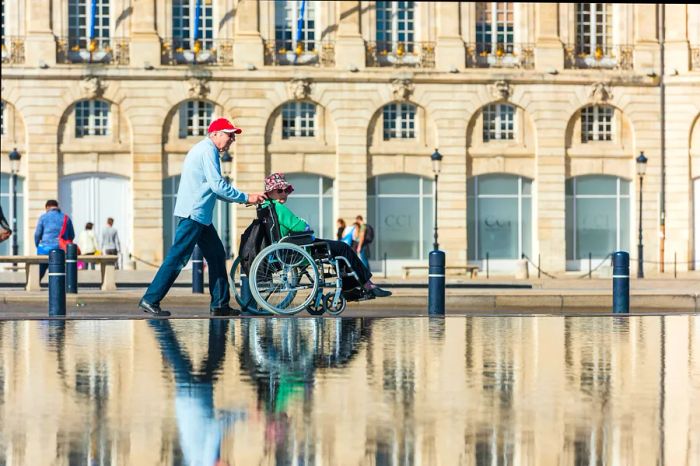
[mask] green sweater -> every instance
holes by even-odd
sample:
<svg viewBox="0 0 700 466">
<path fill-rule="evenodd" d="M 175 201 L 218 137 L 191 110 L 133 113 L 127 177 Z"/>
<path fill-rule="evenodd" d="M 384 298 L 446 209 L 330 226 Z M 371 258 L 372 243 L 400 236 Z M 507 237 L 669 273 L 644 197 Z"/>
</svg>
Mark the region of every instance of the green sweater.
<svg viewBox="0 0 700 466">
<path fill-rule="evenodd" d="M 280 227 L 280 233 L 283 237 L 288 235 L 292 232 L 302 232 L 310 229 L 308 223 L 303 219 L 295 215 L 285 204 L 281 203 L 277 200 L 266 200 L 262 205 L 262 207 L 267 207 L 271 202 L 274 203 L 275 209 Z"/>
</svg>

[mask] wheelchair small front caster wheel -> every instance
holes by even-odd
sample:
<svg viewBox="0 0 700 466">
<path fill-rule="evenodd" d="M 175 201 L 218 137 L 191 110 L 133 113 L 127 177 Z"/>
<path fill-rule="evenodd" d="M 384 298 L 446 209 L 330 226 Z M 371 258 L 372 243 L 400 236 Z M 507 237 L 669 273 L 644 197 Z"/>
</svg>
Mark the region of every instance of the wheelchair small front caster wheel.
<svg viewBox="0 0 700 466">
<path fill-rule="evenodd" d="M 339 298 L 337 305 L 333 307 L 333 302 L 335 294 L 333 293 L 327 293 L 324 298 L 324 307 L 327 312 L 332 315 L 338 315 L 342 313 L 346 308 L 347 302 L 346 298 L 342 295 Z"/>
<path fill-rule="evenodd" d="M 320 301 L 317 306 L 315 302 L 313 302 L 307 306 L 306 310 L 307 310 L 309 314 L 316 316 L 321 316 L 325 311 L 326 310 L 324 305 L 323 300 L 318 300 Z"/>
</svg>

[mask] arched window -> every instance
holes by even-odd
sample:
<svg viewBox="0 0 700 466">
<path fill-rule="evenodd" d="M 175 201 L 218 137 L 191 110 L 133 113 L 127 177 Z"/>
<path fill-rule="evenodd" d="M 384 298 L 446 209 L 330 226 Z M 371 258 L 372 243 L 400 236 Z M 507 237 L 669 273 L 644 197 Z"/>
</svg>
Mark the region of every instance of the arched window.
<svg viewBox="0 0 700 466">
<path fill-rule="evenodd" d="M 581 142 L 586 143 L 592 141 L 612 141 L 614 136 L 614 108 L 609 106 L 602 106 L 595 105 L 586 107 L 581 110 Z"/>
<path fill-rule="evenodd" d="M 500 140 L 513 140 L 516 133 L 516 110 L 513 105 L 505 104 L 492 104 L 484 107 L 483 118 L 483 141 L 486 142 Z"/>
<path fill-rule="evenodd" d="M 306 220 L 314 231 L 317 237 L 335 239 L 333 211 L 333 198 L 334 192 L 332 179 L 327 177 L 317 175 L 300 173 L 286 174 L 286 180 L 294 186 L 294 192 L 288 199 L 287 206 L 300 217 Z"/>
<path fill-rule="evenodd" d="M 491 174 L 472 177 L 467 184 L 468 256 L 469 260 L 485 260 L 488 253 L 489 260 L 507 259 L 511 260 L 520 258 L 522 254 L 531 255 L 532 239 L 532 180 L 522 177 L 506 174 Z"/>
<path fill-rule="evenodd" d="M 13 220 L 15 213 L 17 216 L 17 231 L 12 234 L 16 235 L 18 243 L 18 250 L 21 255 L 23 250 L 24 214 L 24 198 L 23 194 L 24 190 L 24 178 L 18 176 L 16 192 L 17 194 L 17 212 L 12 211 L 12 196 L 13 192 L 12 179 L 12 175 L 8 173 L 0 173 L 0 205 L 5 216 L 11 228 L 13 227 Z M 11 255 L 12 251 L 12 237 L 6 241 L 0 243 L 0 255 Z"/>
<path fill-rule="evenodd" d="M 368 196 L 368 223 L 374 227 L 375 239 L 372 244 L 371 257 L 379 261 L 386 252 L 388 259 L 406 259 L 425 260 L 430 252 L 433 235 L 433 180 L 414 175 L 400 174 L 391 174 L 374 177 L 368 180 L 367 190 Z M 350 224 L 354 219 L 345 219 Z"/>
<path fill-rule="evenodd" d="M 581 265 L 574 261 L 588 259 L 590 253 L 593 259 L 603 259 L 610 253 L 619 250 L 629 251 L 630 243 L 630 182 L 614 176 L 596 175 L 587 175 L 567 179 L 566 184 L 566 256 L 571 269 L 578 269 Z"/>
<path fill-rule="evenodd" d="M 384 106 L 383 111 L 383 140 L 400 139 L 414 139 L 416 136 L 416 106 L 408 103 L 392 103 Z"/>
<path fill-rule="evenodd" d="M 104 136 L 110 134 L 110 104 L 105 101 L 93 99 L 94 100 L 83 100 L 76 103 L 75 108 L 75 137 L 80 138 L 88 136 Z"/>
<path fill-rule="evenodd" d="M 214 110 L 214 105 L 210 102 L 194 100 L 181 103 L 179 107 L 179 138 L 185 138 L 191 136 L 206 136 L 208 128 L 211 121 Z"/>
<path fill-rule="evenodd" d="M 287 139 L 294 137 L 315 137 L 316 115 L 316 105 L 310 102 L 288 102 L 282 108 L 282 138 Z"/>
</svg>

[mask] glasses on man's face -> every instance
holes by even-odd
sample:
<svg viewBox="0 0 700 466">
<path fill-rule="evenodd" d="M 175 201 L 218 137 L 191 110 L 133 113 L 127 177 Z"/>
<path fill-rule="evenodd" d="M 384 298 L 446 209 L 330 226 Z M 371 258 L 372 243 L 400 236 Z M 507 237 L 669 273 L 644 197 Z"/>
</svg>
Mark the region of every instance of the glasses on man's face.
<svg viewBox="0 0 700 466">
<path fill-rule="evenodd" d="M 278 189 L 276 190 L 277 194 L 282 194 L 284 193 L 289 194 L 292 192 L 292 188 L 290 187 L 288 187 L 284 189 Z"/>
<path fill-rule="evenodd" d="M 231 132 L 232 133 L 225 133 L 228 137 L 230 139 L 234 141 L 236 140 L 236 136 L 235 133 Z"/>
</svg>

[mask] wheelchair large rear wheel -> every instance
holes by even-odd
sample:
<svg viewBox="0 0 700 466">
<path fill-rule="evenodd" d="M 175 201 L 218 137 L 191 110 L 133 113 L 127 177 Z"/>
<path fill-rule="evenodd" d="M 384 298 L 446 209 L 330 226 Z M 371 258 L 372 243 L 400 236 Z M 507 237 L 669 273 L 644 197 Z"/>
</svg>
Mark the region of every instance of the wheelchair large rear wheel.
<svg viewBox="0 0 700 466">
<path fill-rule="evenodd" d="M 310 254 L 300 247 L 290 243 L 277 243 L 267 247 L 258 254 L 251 265 L 249 280 L 252 295 L 260 307 L 275 314 L 292 315 L 297 313 L 304 309 L 311 303 L 315 296 L 319 285 L 319 274 L 316 264 Z"/>
</svg>

